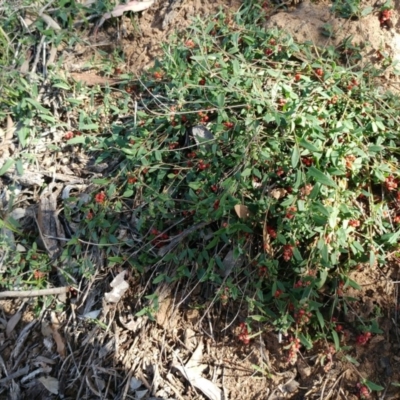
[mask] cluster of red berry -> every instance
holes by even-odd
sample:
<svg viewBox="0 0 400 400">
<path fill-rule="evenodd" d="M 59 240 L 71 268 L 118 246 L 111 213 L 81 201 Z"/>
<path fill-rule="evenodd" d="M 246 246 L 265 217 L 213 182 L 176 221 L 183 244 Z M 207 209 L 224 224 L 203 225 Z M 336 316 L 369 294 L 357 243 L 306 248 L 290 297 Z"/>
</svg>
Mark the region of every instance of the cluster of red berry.
<svg viewBox="0 0 400 400">
<path fill-rule="evenodd" d="M 354 78 L 353 77 L 351 81 L 348 85 L 347 88 L 349 91 L 353 89 L 354 87 L 359 85 L 359 82 Z"/>
<path fill-rule="evenodd" d="M 366 333 L 359 334 L 356 339 L 356 343 L 359 345 L 366 345 L 369 341 L 372 335 L 370 332 L 364 332 Z"/>
<path fill-rule="evenodd" d="M 164 73 L 161 71 L 155 71 L 153 74 L 154 79 L 159 80 L 161 80 L 163 77 Z"/>
<path fill-rule="evenodd" d="M 185 42 L 185 46 L 191 49 L 195 48 L 196 46 L 196 45 L 193 40 L 190 39 Z"/>
<path fill-rule="evenodd" d="M 356 158 L 355 156 L 351 154 L 352 155 L 347 155 L 345 158 L 345 164 L 347 169 L 351 169 Z"/>
<path fill-rule="evenodd" d="M 310 184 L 306 184 L 305 186 L 300 189 L 300 194 L 302 198 L 306 197 L 310 195 L 313 189 L 313 186 Z"/>
<path fill-rule="evenodd" d="M 295 338 L 291 337 L 289 338 L 290 346 L 289 344 L 288 363 L 292 365 L 293 365 L 297 362 L 298 354 L 297 354 L 299 351 L 301 346 L 299 338 Z"/>
<path fill-rule="evenodd" d="M 291 245 L 284 245 L 283 248 L 283 258 L 286 262 L 290 260 L 293 256 L 293 246 Z"/>
<path fill-rule="evenodd" d="M 277 233 L 275 229 L 273 227 L 269 226 L 267 226 L 266 229 L 269 236 L 274 239 L 277 237 Z"/>
<path fill-rule="evenodd" d="M 239 327 L 240 331 L 238 337 L 240 341 L 247 345 L 250 341 L 247 325 L 244 323 L 240 323 Z"/>
<path fill-rule="evenodd" d="M 286 214 L 286 218 L 289 219 L 289 220 L 294 218 L 296 211 L 297 213 L 297 208 L 296 206 L 292 206 L 288 208 Z"/>
<path fill-rule="evenodd" d="M 361 224 L 359 220 L 358 220 L 353 219 L 349 221 L 349 225 L 352 227 L 356 228 L 360 226 L 360 224 Z"/>
<path fill-rule="evenodd" d="M 151 235 L 155 236 L 152 240 L 151 242 L 155 247 L 160 248 L 164 246 L 166 244 L 165 241 L 169 239 L 169 235 L 165 233 L 161 234 L 162 233 L 155 228 L 152 228 L 150 232 Z"/>
<path fill-rule="evenodd" d="M 367 386 L 360 384 L 362 383 L 357 383 L 357 392 L 358 397 L 362 400 L 365 400 L 370 399 L 370 392 Z"/>
<path fill-rule="evenodd" d="M 169 144 L 169 149 L 171 150 L 176 149 L 179 145 L 179 143 L 178 142 L 174 142 Z"/>
<path fill-rule="evenodd" d="M 312 165 L 313 163 L 313 158 L 309 156 L 305 157 L 302 157 L 301 160 L 302 164 L 303 164 L 308 167 Z"/>
<path fill-rule="evenodd" d="M 385 181 L 385 186 L 388 191 L 393 191 L 397 189 L 398 185 L 398 179 L 394 178 L 395 177 L 391 175 L 387 177 Z"/>
<path fill-rule="evenodd" d="M 221 292 L 220 296 L 220 300 L 222 304 L 222 305 L 226 305 L 228 303 L 229 297 L 229 293 L 230 291 L 228 287 L 225 287 L 223 291 Z"/>
<path fill-rule="evenodd" d="M 259 266 L 258 271 L 258 276 L 261 278 L 263 278 L 267 276 L 268 275 L 268 271 L 266 267 L 264 266 Z"/>
<path fill-rule="evenodd" d="M 104 192 L 101 192 L 95 195 L 95 201 L 99 204 L 103 204 L 105 202 L 106 196 Z"/>
<path fill-rule="evenodd" d="M 298 311 L 293 314 L 294 317 L 297 324 L 300 325 L 305 325 L 309 322 L 312 315 L 312 313 L 311 312 L 307 312 L 303 309 L 299 309 Z"/>
<path fill-rule="evenodd" d="M 223 122 L 223 125 L 228 129 L 232 129 L 234 127 L 234 123 L 232 122 L 226 121 L 228 122 Z"/>
<path fill-rule="evenodd" d="M 321 68 L 317 68 L 315 71 L 316 75 L 319 77 L 323 77 L 324 73 L 323 69 Z"/>
<path fill-rule="evenodd" d="M 132 184 L 136 183 L 138 179 L 137 178 L 136 176 L 129 175 L 127 180 L 128 184 Z"/>
<path fill-rule="evenodd" d="M 200 159 L 198 162 L 198 168 L 201 172 L 202 171 L 210 167 L 210 163 L 204 163 L 204 161 Z"/>
<path fill-rule="evenodd" d="M 336 332 L 341 333 L 342 333 L 344 329 L 343 325 L 337 323 L 338 321 L 336 317 L 332 317 L 331 319 L 331 323 L 332 327 Z"/>
<path fill-rule="evenodd" d="M 204 113 L 200 111 L 199 113 L 198 111 L 198 115 L 200 118 L 200 123 L 202 124 L 206 124 L 209 120 L 209 115 L 208 117 L 207 113 Z"/>
<path fill-rule="evenodd" d="M 69 131 L 64 134 L 64 138 L 65 140 L 69 140 L 75 137 L 76 136 L 80 136 L 83 134 L 79 131 L 75 131 L 77 130 L 73 131 Z"/>
<path fill-rule="evenodd" d="M 299 281 L 298 279 L 298 281 L 294 283 L 294 288 L 301 288 L 309 286 L 311 283 L 311 281 L 304 281 L 300 279 Z"/>
<path fill-rule="evenodd" d="M 389 27 L 391 18 L 392 16 L 392 10 L 386 9 L 384 10 L 382 10 L 379 16 L 379 20 L 381 25 L 381 27 Z"/>
</svg>

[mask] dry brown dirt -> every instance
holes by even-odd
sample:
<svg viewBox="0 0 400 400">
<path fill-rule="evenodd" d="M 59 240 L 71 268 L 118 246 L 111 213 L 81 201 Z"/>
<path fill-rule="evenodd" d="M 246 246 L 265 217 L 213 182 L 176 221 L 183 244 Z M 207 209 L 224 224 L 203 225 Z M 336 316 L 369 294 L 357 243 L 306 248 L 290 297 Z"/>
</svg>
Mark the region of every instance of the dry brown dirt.
<svg viewBox="0 0 400 400">
<path fill-rule="evenodd" d="M 144 295 L 150 293 L 146 283 L 134 275 L 128 277 L 129 291 L 117 305 L 108 305 L 102 300 L 111 280 L 119 271 L 97 271 L 88 279 L 83 281 L 76 297 L 54 301 L 38 311 L 35 300 L 0 301 L 0 398 L 21 399 L 183 399 L 188 400 L 212 398 L 190 383 L 178 366 L 186 365 L 200 345 L 201 351 L 196 372 L 204 380 L 200 385 L 211 385 L 220 394 L 215 399 L 265 400 L 282 399 L 327 399 L 354 400 L 358 398 L 356 385 L 363 376 L 386 387 L 381 399 L 400 399 L 400 389 L 391 383 L 400 382 L 400 347 L 398 309 L 399 260 L 392 257 L 384 269 L 366 267 L 353 275 L 352 279 L 362 287 L 361 291 L 349 289 L 343 294 L 357 299 L 347 311 L 342 310 L 340 321 L 344 328 L 342 343 L 352 347 L 344 354 L 334 354 L 330 363 L 323 362 L 331 348 L 321 340 L 310 352 L 304 351 L 295 365 L 288 365 L 285 339 L 272 329 L 265 329 L 246 346 L 238 341 L 236 327 L 245 317 L 238 302 L 208 309 L 207 294 L 181 287 L 159 288 L 160 306 L 154 321 L 145 316 L 132 317 L 150 303 L 143 300 Z M 193 16 L 203 16 L 223 8 L 228 12 L 235 12 L 241 4 L 239 0 L 223 1 L 185 0 L 168 28 L 162 29 L 167 3 L 159 2 L 136 18 L 137 25 L 134 30 L 128 18 L 123 16 L 117 29 L 114 22 L 106 22 L 95 37 L 90 37 L 91 45 L 85 48 L 81 47 L 67 57 L 66 70 L 82 73 L 82 65 L 100 49 L 111 54 L 118 48 L 123 52 L 126 62 L 122 67 L 126 71 L 139 72 L 151 66 L 155 58 L 161 55 L 160 43 L 167 40 L 173 29 L 186 27 Z M 384 49 L 394 56 L 396 51 L 398 13 L 393 16 L 394 28 L 381 30 L 376 12 L 361 21 L 355 21 L 333 18 L 326 3 L 313 4 L 305 2 L 287 11 L 281 11 L 266 21 L 266 26 L 278 26 L 293 34 L 299 40 L 311 40 L 321 46 L 352 34 L 355 40 L 371 42 L 375 50 Z M 360 316 L 367 318 L 375 315 L 383 333 L 375 335 L 368 346 L 356 346 L 354 326 Z M 336 39 L 321 36 L 321 24 L 331 23 L 337 32 Z M 56 310 L 67 301 L 66 311 L 49 313 L 49 309 Z M 358 365 L 348 362 L 347 355 L 358 361 Z M 377 394 L 371 394 L 371 399 L 378 399 Z M 389 70 L 386 79 L 391 79 L 392 74 Z M 100 311 L 98 316 L 88 313 Z M 367 55 L 373 60 L 374 52 Z"/>
</svg>

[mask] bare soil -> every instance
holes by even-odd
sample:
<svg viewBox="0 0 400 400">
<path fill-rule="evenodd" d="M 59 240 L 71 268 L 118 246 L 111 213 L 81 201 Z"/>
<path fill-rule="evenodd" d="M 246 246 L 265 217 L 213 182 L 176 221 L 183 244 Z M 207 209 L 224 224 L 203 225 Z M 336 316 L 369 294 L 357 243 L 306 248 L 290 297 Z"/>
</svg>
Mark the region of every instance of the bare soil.
<svg viewBox="0 0 400 400">
<path fill-rule="evenodd" d="M 207 289 L 195 290 L 178 286 L 159 289 L 160 305 L 154 321 L 145 316 L 132 317 L 150 303 L 142 297 L 152 292 L 139 276 L 129 276 L 129 291 L 117 305 L 107 305 L 103 298 L 111 280 L 119 271 L 98 270 L 88 279 L 82 281 L 77 295 L 69 299 L 57 299 L 38 310 L 36 300 L 0 300 L 0 398 L 19 399 L 183 399 L 187 400 L 202 399 L 336 399 L 347 400 L 358 399 L 356 383 L 365 378 L 386 388 L 381 399 L 400 399 L 400 388 L 391 384 L 400 381 L 400 347 L 398 309 L 399 260 L 391 256 L 385 269 L 363 267 L 351 277 L 362 287 L 361 292 L 349 288 L 343 295 L 358 299 L 349 304 L 349 310 L 342 310 L 339 321 L 343 326 L 342 341 L 351 348 L 344 354 L 332 354 L 330 345 L 321 341 L 310 351 L 304 351 L 295 365 L 288 365 L 285 339 L 272 329 L 264 330 L 247 345 L 238 342 L 236 327 L 245 317 L 239 303 L 209 308 Z M 217 11 L 221 7 L 230 14 L 241 6 L 240 0 L 223 1 L 185 0 L 166 30 L 162 28 L 167 10 L 166 2 L 158 2 L 148 10 L 135 17 L 136 28 L 124 15 L 117 29 L 114 22 L 106 22 L 95 38 L 91 36 L 92 45 L 64 55 L 66 72 L 74 71 L 84 77 L 83 65 L 100 49 L 112 55 L 115 49 L 121 48 L 127 63 L 121 66 L 126 72 L 140 72 L 152 66 L 155 59 L 161 55 L 160 44 L 167 40 L 174 29 L 188 26 L 191 17 L 200 17 Z M 384 49 L 396 58 L 398 38 L 398 1 L 391 29 L 381 29 L 376 12 L 360 21 L 333 18 L 326 3 L 311 4 L 307 2 L 278 13 L 266 21 L 266 27 L 277 26 L 291 33 L 299 40 L 311 40 L 320 45 L 333 44 L 352 34 L 356 41 L 369 41 L 375 50 L 368 54 L 368 61 L 378 62 L 375 52 Z M 203 345 L 196 372 L 204 380 L 203 385 L 219 389 L 206 396 L 199 387 L 190 384 L 187 376 L 179 372 L 179 366 L 186 365 L 199 345 Z M 376 334 L 367 346 L 357 346 L 355 334 L 358 318 L 375 316 L 383 334 Z M 321 35 L 321 25 L 331 23 L 337 34 L 331 38 Z M 395 81 L 392 71 L 388 71 L 385 82 Z M 66 312 L 54 311 L 67 302 Z M 377 394 L 371 394 L 370 399 L 378 399 Z M 358 364 L 348 361 L 351 356 Z M 90 314 L 97 310 L 100 315 Z"/>
</svg>

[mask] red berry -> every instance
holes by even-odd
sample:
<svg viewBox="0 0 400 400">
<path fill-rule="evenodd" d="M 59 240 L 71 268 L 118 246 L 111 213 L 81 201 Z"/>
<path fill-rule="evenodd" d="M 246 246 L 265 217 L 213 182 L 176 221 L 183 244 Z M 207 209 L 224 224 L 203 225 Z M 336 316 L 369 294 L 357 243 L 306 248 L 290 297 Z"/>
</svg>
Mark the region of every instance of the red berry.
<svg viewBox="0 0 400 400">
<path fill-rule="evenodd" d="M 104 203 L 106 196 L 104 192 L 101 192 L 95 195 L 95 201 L 100 204 Z"/>
<path fill-rule="evenodd" d="M 199 85 L 203 86 L 207 83 L 206 82 L 205 78 L 203 78 L 199 80 Z"/>
<path fill-rule="evenodd" d="M 185 42 L 185 46 L 189 48 L 194 48 L 196 46 L 194 42 L 192 42 L 194 41 L 190 39 Z"/>
<path fill-rule="evenodd" d="M 268 48 L 264 50 L 264 54 L 267 56 L 269 56 L 273 54 L 273 49 L 269 48 Z"/>
<path fill-rule="evenodd" d="M 322 77 L 324 74 L 324 72 L 322 68 L 317 68 L 315 71 L 316 74 L 320 77 Z"/>
<path fill-rule="evenodd" d="M 294 78 L 296 82 L 300 81 L 301 79 L 301 74 L 300 73 L 296 73 Z"/>
<path fill-rule="evenodd" d="M 153 77 L 157 80 L 158 80 L 162 79 L 163 75 L 161 72 L 157 71 L 153 73 Z"/>
<path fill-rule="evenodd" d="M 229 122 L 224 122 L 223 125 L 228 129 L 230 129 L 234 127 L 234 123 L 232 122 L 227 121 Z"/>
<path fill-rule="evenodd" d="M 72 139 L 74 137 L 74 133 L 71 131 L 69 131 L 65 133 L 64 138 L 67 140 Z"/>
</svg>

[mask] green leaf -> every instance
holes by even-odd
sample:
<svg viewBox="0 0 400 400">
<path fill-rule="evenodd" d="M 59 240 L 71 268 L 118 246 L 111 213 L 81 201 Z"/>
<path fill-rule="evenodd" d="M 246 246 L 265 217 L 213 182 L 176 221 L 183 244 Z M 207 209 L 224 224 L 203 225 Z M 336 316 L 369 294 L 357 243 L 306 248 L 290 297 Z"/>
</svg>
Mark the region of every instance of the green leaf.
<svg viewBox="0 0 400 400">
<path fill-rule="evenodd" d="M 251 168 L 246 168 L 241 174 L 242 177 L 246 177 L 250 176 L 251 172 Z"/>
<path fill-rule="evenodd" d="M 91 181 L 95 184 L 100 185 L 105 185 L 109 183 L 109 180 L 105 178 L 96 178 Z"/>
<path fill-rule="evenodd" d="M 393 233 L 385 234 L 381 236 L 381 240 L 386 242 L 389 244 L 393 244 L 397 243 L 398 240 L 400 236 L 400 230 L 398 231 Z"/>
<path fill-rule="evenodd" d="M 296 145 L 293 149 L 291 159 L 291 164 L 293 168 L 296 168 L 298 164 L 300 159 L 300 155 L 299 150 L 297 146 Z"/>
<path fill-rule="evenodd" d="M 16 161 L 16 168 L 19 175 L 22 176 L 24 174 L 24 170 L 23 165 L 21 160 L 20 159 Z"/>
<path fill-rule="evenodd" d="M 323 317 L 320 311 L 318 310 L 315 311 L 315 312 L 319 323 L 321 327 L 322 330 L 325 326 L 325 322 Z"/>
<path fill-rule="evenodd" d="M 8 159 L 4 164 L 0 170 L 0 176 L 4 175 L 14 163 L 14 160 L 12 159 Z"/>
<path fill-rule="evenodd" d="M 337 332 L 335 330 L 331 330 L 332 337 L 334 341 L 336 351 L 339 351 L 340 347 L 340 342 Z"/>
<path fill-rule="evenodd" d="M 86 139 L 85 136 L 81 135 L 82 136 L 77 136 L 67 141 L 67 144 L 71 145 L 74 144 L 84 144 Z"/>
<path fill-rule="evenodd" d="M 349 355 L 345 355 L 345 357 L 348 361 L 356 366 L 359 366 L 360 364 L 357 360 Z"/>
<path fill-rule="evenodd" d="M 70 90 L 71 89 L 70 85 L 66 84 L 68 83 L 63 82 L 59 82 L 54 84 L 53 85 L 54 88 L 58 88 L 66 90 Z"/>
<path fill-rule="evenodd" d="M 126 190 L 123 194 L 122 197 L 128 198 L 132 196 L 134 192 L 132 189 L 130 189 Z"/>
<path fill-rule="evenodd" d="M 337 184 L 329 177 L 319 170 L 313 166 L 310 166 L 308 170 L 308 175 L 314 178 L 318 183 L 335 188 L 338 188 Z"/>
<path fill-rule="evenodd" d="M 308 350 L 312 348 L 313 346 L 311 341 L 307 338 L 306 337 L 303 333 L 300 333 L 299 336 L 299 338 L 301 342 Z"/>
<path fill-rule="evenodd" d="M 312 152 L 319 152 L 319 149 L 316 147 L 311 143 L 304 139 L 301 139 L 299 143 L 300 146 L 305 148 L 311 151 Z"/>
<path fill-rule="evenodd" d="M 157 161 L 162 161 L 162 155 L 161 151 L 157 150 L 155 150 L 154 155 L 155 153 L 155 157 Z"/>
<path fill-rule="evenodd" d="M 375 145 L 372 145 L 368 146 L 368 151 L 371 153 L 375 153 L 380 152 L 384 150 L 384 147 L 383 146 Z"/>
<path fill-rule="evenodd" d="M 219 108 L 223 108 L 225 104 L 225 95 L 223 93 L 219 93 L 217 97 L 216 101 L 217 99 L 217 104 Z"/>
<path fill-rule="evenodd" d="M 373 7 L 369 7 L 371 6 L 364 8 L 361 13 L 361 16 L 364 17 L 368 15 L 373 11 Z"/>
<path fill-rule="evenodd" d="M 252 319 L 258 322 L 264 322 L 268 320 L 268 318 L 262 315 L 254 315 L 250 316 Z"/>
<path fill-rule="evenodd" d="M 28 97 L 26 97 L 25 100 L 31 104 L 39 111 L 46 114 L 50 114 L 50 111 L 42 106 L 40 103 L 33 99 Z"/>
<path fill-rule="evenodd" d="M 370 390 L 375 391 L 381 391 L 385 388 L 372 382 L 367 380 L 365 380 L 364 383 Z"/>
<path fill-rule="evenodd" d="M 347 284 L 357 290 L 361 290 L 361 287 L 354 281 L 349 278 L 346 280 L 346 284 Z"/>
<path fill-rule="evenodd" d="M 160 283 L 160 282 L 164 281 L 165 277 L 165 274 L 161 274 L 157 276 L 152 282 L 154 284 Z"/>
</svg>

